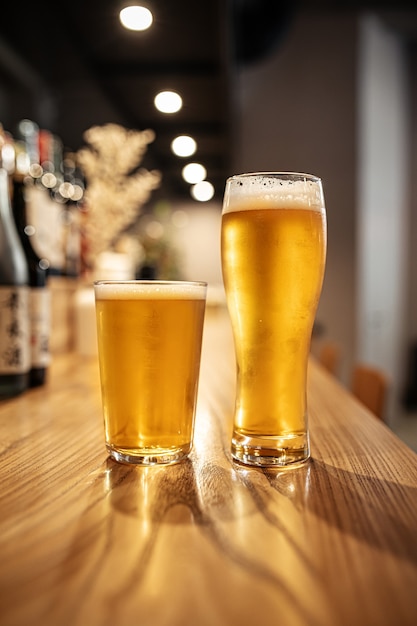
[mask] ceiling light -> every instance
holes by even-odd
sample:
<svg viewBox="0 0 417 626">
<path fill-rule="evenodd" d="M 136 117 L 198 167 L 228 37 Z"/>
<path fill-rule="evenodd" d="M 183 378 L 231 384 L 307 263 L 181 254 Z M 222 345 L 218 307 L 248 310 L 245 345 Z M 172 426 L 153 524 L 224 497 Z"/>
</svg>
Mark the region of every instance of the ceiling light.
<svg viewBox="0 0 417 626">
<path fill-rule="evenodd" d="M 150 10 L 142 6 L 128 6 L 121 10 L 119 15 L 122 25 L 126 28 L 130 30 L 140 31 L 148 29 L 151 25 L 153 21 L 153 16 Z"/>
<path fill-rule="evenodd" d="M 191 184 L 195 184 L 202 181 L 206 178 L 207 172 L 205 167 L 199 163 L 189 163 L 185 165 L 182 171 L 182 175 L 185 181 Z"/>
<path fill-rule="evenodd" d="M 198 201 L 204 202 L 208 201 L 212 199 L 214 195 L 214 187 L 210 182 L 206 181 L 202 181 L 192 186 L 190 191 L 193 198 Z"/>
<path fill-rule="evenodd" d="M 156 108 L 160 111 L 164 113 L 175 113 L 179 111 L 182 107 L 182 100 L 181 96 L 177 93 L 172 91 L 162 91 L 155 96 L 154 103 Z"/>
<path fill-rule="evenodd" d="M 193 138 L 189 136 L 184 135 L 176 137 L 172 142 L 171 147 L 172 151 L 178 156 L 182 157 L 186 157 L 190 156 L 195 153 L 197 146 L 196 142 Z"/>
</svg>

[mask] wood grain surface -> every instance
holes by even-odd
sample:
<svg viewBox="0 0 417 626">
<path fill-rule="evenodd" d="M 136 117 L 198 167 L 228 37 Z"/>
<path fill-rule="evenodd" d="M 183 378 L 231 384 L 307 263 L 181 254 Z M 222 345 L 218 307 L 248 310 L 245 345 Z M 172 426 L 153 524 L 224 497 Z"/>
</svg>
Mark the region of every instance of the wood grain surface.
<svg viewBox="0 0 417 626">
<path fill-rule="evenodd" d="M 266 624 L 288 626 L 414 626 L 417 622 L 417 456 L 314 361 L 310 364 L 308 388 L 312 457 L 308 463 L 294 470 L 264 470 L 244 467 L 231 462 L 230 445 L 235 384 L 235 366 L 229 321 L 224 310 L 207 311 L 194 449 L 188 461 L 167 467 L 139 468 L 118 464 L 108 459 L 104 446 L 97 361 L 71 353 L 55 355 L 47 386 L 0 404 L 0 626 L 226 626 Z"/>
</svg>

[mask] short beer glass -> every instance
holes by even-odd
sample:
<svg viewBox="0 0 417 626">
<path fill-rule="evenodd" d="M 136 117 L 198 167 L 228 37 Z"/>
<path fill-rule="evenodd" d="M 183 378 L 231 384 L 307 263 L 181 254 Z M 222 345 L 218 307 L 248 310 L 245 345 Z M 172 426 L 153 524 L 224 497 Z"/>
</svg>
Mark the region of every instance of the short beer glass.
<svg viewBox="0 0 417 626">
<path fill-rule="evenodd" d="M 222 215 L 221 238 L 222 269 L 227 301 L 234 337 L 237 368 L 237 384 L 232 445 L 232 455 L 235 460 L 250 465 L 284 467 L 306 461 L 310 454 L 306 392 L 307 372 L 311 335 L 324 277 L 327 235 L 325 206 L 321 180 L 313 175 L 294 173 L 253 173 L 233 176 L 227 180 Z"/>
<path fill-rule="evenodd" d="M 129 281 L 99 281 L 94 284 L 100 374 L 106 445 L 111 457 L 120 462 L 149 465 L 175 463 L 187 457 L 192 447 L 198 385 L 207 284 L 202 282 L 133 280 Z"/>
</svg>

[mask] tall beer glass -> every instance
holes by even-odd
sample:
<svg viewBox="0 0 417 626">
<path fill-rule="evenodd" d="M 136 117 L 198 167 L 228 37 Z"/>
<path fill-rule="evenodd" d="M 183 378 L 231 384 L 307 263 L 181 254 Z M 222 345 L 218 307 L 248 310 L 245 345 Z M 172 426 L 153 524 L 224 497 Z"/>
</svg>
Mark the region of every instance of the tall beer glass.
<svg viewBox="0 0 417 626">
<path fill-rule="evenodd" d="M 109 453 L 116 461 L 146 465 L 177 462 L 189 455 L 192 445 L 199 373 L 207 284 L 200 282 L 170 281 L 99 281 L 94 284 L 100 373 L 106 444 Z"/>
<path fill-rule="evenodd" d="M 306 392 L 307 369 L 311 335 L 324 275 L 327 237 L 325 207 L 321 179 L 311 175 L 294 173 L 255 173 L 233 176 L 227 180 L 223 205 L 221 235 L 222 268 L 228 308 L 233 329 L 237 367 L 237 390 L 232 441 L 232 455 L 235 460 L 251 465 L 268 466 L 285 466 L 305 461 L 310 456 Z"/>
</svg>

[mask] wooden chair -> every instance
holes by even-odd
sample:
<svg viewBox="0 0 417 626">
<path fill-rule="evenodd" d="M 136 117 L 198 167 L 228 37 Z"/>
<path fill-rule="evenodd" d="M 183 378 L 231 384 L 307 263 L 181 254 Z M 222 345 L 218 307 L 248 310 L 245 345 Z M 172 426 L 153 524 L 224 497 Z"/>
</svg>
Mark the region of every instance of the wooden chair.
<svg viewBox="0 0 417 626">
<path fill-rule="evenodd" d="M 339 369 L 341 357 L 341 349 L 340 345 L 334 342 L 327 341 L 323 343 L 319 351 L 318 358 L 320 364 L 329 372 L 333 375 L 337 376 Z"/>
<path fill-rule="evenodd" d="M 366 407 L 380 419 L 384 421 L 388 387 L 388 379 L 384 372 L 377 368 L 363 364 L 356 364 L 353 369 L 352 382 L 351 391 Z"/>
</svg>

